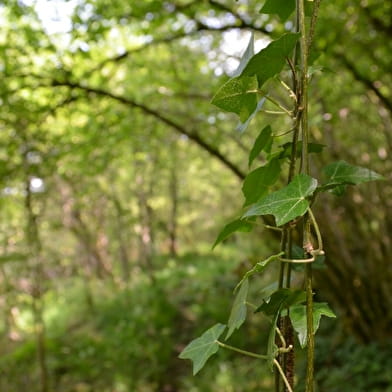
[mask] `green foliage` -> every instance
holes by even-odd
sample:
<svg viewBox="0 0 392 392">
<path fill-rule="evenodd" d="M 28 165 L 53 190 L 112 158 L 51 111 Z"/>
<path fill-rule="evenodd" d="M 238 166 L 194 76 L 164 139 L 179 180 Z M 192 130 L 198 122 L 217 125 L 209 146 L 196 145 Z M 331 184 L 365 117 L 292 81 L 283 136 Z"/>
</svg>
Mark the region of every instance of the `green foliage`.
<svg viewBox="0 0 392 392">
<path fill-rule="evenodd" d="M 297 174 L 306 171 L 306 154 L 321 152 L 325 140 L 333 149 L 323 152 L 323 164 L 336 155 L 359 165 L 368 165 L 388 177 L 391 170 L 390 139 L 391 89 L 389 23 L 390 3 L 378 0 L 323 3 L 308 63 L 315 63 L 306 71 L 300 63 L 301 46 L 297 34 L 284 34 L 294 23 L 279 24 L 275 14 L 284 22 L 292 13 L 294 1 L 266 0 L 260 13 L 260 1 L 227 2 L 163 1 L 120 2 L 82 0 L 60 13 L 59 28 L 72 12 L 66 33 L 52 34 L 38 5 L 12 0 L 1 6 L 1 133 L 0 170 L 1 244 L 2 332 L 12 339 L 2 341 L 0 390 L 19 392 L 40 387 L 37 360 L 31 302 L 36 293 L 36 266 L 43 268 L 38 295 L 44 295 L 48 370 L 53 389 L 59 392 L 75 391 L 230 390 L 252 391 L 271 390 L 271 379 L 258 364 L 222 352 L 194 384 L 185 374 L 177 355 L 183 343 L 217 320 L 226 320 L 232 291 L 239 279 L 257 274 L 247 294 L 258 303 L 264 295 L 259 290 L 280 269 L 274 288 L 301 282 L 305 266 L 297 263 L 323 241 L 327 255 L 325 268 L 316 279 L 323 292 L 345 311 L 356 328 L 346 329 L 364 341 L 385 339 L 390 333 L 389 275 L 385 273 L 390 255 L 390 181 L 348 193 L 346 197 L 320 206 L 318 191 L 329 190 L 342 194 L 347 186 L 382 178 L 375 172 L 340 161 L 325 168 L 325 182 L 303 200 L 294 192 L 296 201 L 314 207 L 324 241 L 312 237 L 319 225 L 311 220 L 312 235 L 304 236 L 302 228 L 309 224 L 308 208 L 286 221 L 282 210 L 275 217 L 283 227 L 277 229 L 268 215 L 235 220 L 223 229 L 214 246 L 236 232 L 254 229 L 254 233 L 218 249 L 229 257 L 188 255 L 174 259 L 161 253 L 183 254 L 184 248 L 201 249 L 216 231 L 216 223 L 241 208 L 241 193 L 234 174 L 242 179 L 262 153 L 263 166 L 249 173 L 243 185 L 246 207 L 275 194 Z M 231 71 L 232 59 L 223 54 L 228 37 L 217 35 L 217 29 L 247 33 L 254 30 L 237 70 L 217 94 L 217 106 L 240 116 L 239 130 L 247 134 L 234 133 L 230 115 L 212 113 L 208 101 L 221 79 L 212 75 Z M 245 310 L 243 301 L 233 316 L 232 327 L 242 329 L 230 337 L 238 346 L 264 353 L 264 319 Z M 25 211 L 27 178 L 43 180 L 45 191 L 32 194 L 32 207 L 41 240 L 39 257 L 31 257 Z M 355 374 L 369 390 L 389 388 L 374 354 L 369 363 L 375 366 L 373 385 L 347 366 L 339 365 L 348 374 Z M 270 330 L 268 348 L 270 365 L 284 346 Z M 281 252 L 255 264 L 265 252 L 277 253 L 275 237 L 264 232 L 266 228 L 282 233 Z M 56 298 L 73 290 L 74 276 L 83 276 L 87 288 L 68 298 Z M 308 113 L 301 107 L 304 75 L 310 77 Z M 302 128 L 308 114 L 310 140 L 304 150 Z M 312 177 L 318 178 L 322 160 L 311 160 Z M 258 44 L 271 44 L 254 55 L 254 38 Z M 316 2 L 304 1 L 308 17 Z M 275 326 L 283 313 L 270 315 Z M 366 363 L 354 356 L 363 374 Z M 340 369 L 334 381 L 346 382 Z M 325 389 L 332 387 L 325 372 Z M 302 250 L 296 255 L 291 250 L 296 246 Z M 265 269 L 272 259 L 279 261 Z"/>
<path fill-rule="evenodd" d="M 249 284 L 248 279 L 244 278 L 241 282 L 241 286 L 235 298 L 230 314 L 228 322 L 228 331 L 226 337 L 226 341 L 231 336 L 235 329 L 239 329 L 246 319 L 247 311 L 247 297 L 249 288 Z"/>
<path fill-rule="evenodd" d="M 193 363 L 193 373 L 194 375 L 200 371 L 204 366 L 207 360 L 218 351 L 219 347 L 217 340 L 225 330 L 226 326 L 222 324 L 216 324 L 205 332 L 198 338 L 189 343 L 184 349 L 181 353 L 179 357 L 182 359 L 191 359 Z"/>
<path fill-rule="evenodd" d="M 281 159 L 286 158 L 290 158 L 292 153 L 292 146 L 293 146 L 292 142 L 289 142 L 282 145 L 283 151 L 279 154 L 279 158 Z M 307 148 L 308 153 L 321 153 L 325 147 L 326 146 L 321 144 L 315 143 L 308 143 L 308 150 Z M 297 142 L 297 148 L 296 153 L 297 158 L 301 156 L 302 150 L 302 141 Z"/>
<path fill-rule="evenodd" d="M 340 188 L 341 190 L 341 186 L 349 184 L 354 185 L 370 181 L 380 180 L 384 177 L 377 173 L 366 168 L 361 167 L 357 166 L 351 165 L 344 161 L 339 161 L 330 164 L 326 166 L 323 170 L 324 174 L 327 179 L 326 183 L 321 186 L 321 190 Z"/>
<path fill-rule="evenodd" d="M 304 174 L 299 174 L 294 178 L 290 184 L 278 191 L 269 194 L 262 198 L 243 215 L 243 218 L 259 215 L 264 215 L 271 214 L 275 216 L 277 225 L 280 226 L 299 216 L 305 214 L 309 206 L 309 201 L 306 199 L 313 194 L 317 187 L 317 180 Z"/>
<path fill-rule="evenodd" d="M 291 306 L 295 304 L 303 302 L 307 299 L 304 291 L 295 289 L 282 288 L 276 291 L 266 300 L 264 300 L 264 303 L 257 308 L 257 312 L 262 312 L 269 316 L 273 316 L 281 310 Z"/>
<path fill-rule="evenodd" d="M 258 83 L 258 87 L 261 88 L 267 80 L 268 80 L 281 72 L 286 62 L 286 58 L 290 55 L 294 48 L 300 35 L 296 33 L 289 33 L 282 36 L 278 39 L 272 42 L 265 48 L 252 57 L 242 73 L 243 76 L 257 76 Z"/>
<path fill-rule="evenodd" d="M 252 148 L 249 154 L 248 166 L 251 167 L 252 164 L 255 159 L 259 156 L 260 152 L 267 149 L 268 147 L 272 142 L 272 130 L 270 125 L 268 125 L 264 128 L 263 128 L 257 138 L 256 138 Z"/>
<path fill-rule="evenodd" d="M 290 319 L 295 330 L 297 332 L 299 341 L 302 348 L 306 347 L 307 341 L 307 329 L 306 310 L 306 306 L 301 305 L 297 305 L 290 308 Z M 336 316 L 330 308 L 327 303 L 313 303 L 313 323 L 314 333 L 316 333 L 319 327 L 320 323 L 321 316 L 323 316 L 335 318 Z"/>
<path fill-rule="evenodd" d="M 266 98 L 264 97 L 260 99 L 255 110 L 254 111 L 245 122 L 241 122 L 237 125 L 236 130 L 241 133 L 242 133 L 246 130 L 253 119 L 262 108 L 266 101 Z"/>
<path fill-rule="evenodd" d="M 260 11 L 261 13 L 270 14 L 277 14 L 280 18 L 283 21 L 287 20 L 290 15 L 294 12 L 296 5 L 295 0 L 267 0 L 264 5 Z"/>
<path fill-rule="evenodd" d="M 260 13 L 277 14 L 284 22 L 297 7 L 296 22 L 298 33 L 283 34 L 254 56 L 254 37 L 252 36 L 233 78 L 226 82 L 214 96 L 212 103 L 224 110 L 238 114 L 242 123 L 237 129 L 244 131 L 267 100 L 281 111 L 264 111 L 271 114 L 283 114 L 289 116 L 291 121 L 291 130 L 276 137 L 292 133 L 291 141 L 281 145 L 279 149 L 266 157 L 267 162 L 249 173 L 244 180 L 242 188 L 245 199 L 244 207 L 250 206 L 242 216 L 243 220 L 260 216 L 267 220 L 269 215 L 274 215 L 277 228 L 266 224 L 266 227 L 281 231 L 281 252 L 259 263 L 245 273 L 236 288 L 240 287 L 230 314 L 227 338 L 244 323 L 247 313 L 246 301 L 249 289 L 249 276 L 262 272 L 271 261 L 280 260 L 278 289 L 255 311 L 262 312 L 272 319 L 267 345 L 267 360 L 271 368 L 276 365 L 287 388 L 292 390 L 287 376 L 294 371 L 279 353 L 288 353 L 294 348 L 286 345 L 286 338 L 290 337 L 289 327 L 280 323 L 281 317 L 290 308 L 293 327 L 297 331 L 302 348 L 308 343 L 306 391 L 313 392 L 313 378 L 314 335 L 318 328 L 322 315 L 335 317 L 326 303 L 312 304 L 312 264 L 307 265 L 305 274 L 306 292 L 292 288 L 292 263 L 314 262 L 319 255 L 324 256 L 323 243 L 319 226 L 309 206 L 316 201 L 317 191 L 335 188 L 335 192 L 348 183 L 354 184 L 382 178 L 375 173 L 340 162 L 336 165 L 328 165 L 324 171 L 328 182 L 318 188 L 318 180 L 310 176 L 309 154 L 322 152 L 324 144 L 309 142 L 309 114 L 308 101 L 309 93 L 308 78 L 313 72 L 307 65 L 314 60 L 309 57 L 319 5 L 306 6 L 304 1 L 272 1 L 266 0 Z M 272 151 L 274 141 L 272 129 L 269 125 L 264 127 L 255 140 L 248 156 L 248 168 L 263 150 Z M 292 107 L 288 109 L 282 102 L 261 89 L 268 80 L 278 76 L 292 103 Z M 190 344 L 185 350 L 199 352 L 204 344 L 207 348 L 201 361 L 202 367 L 210 355 L 216 352 L 219 346 L 209 332 Z M 281 160 L 289 160 L 288 185 L 278 190 L 268 193 L 270 187 L 276 183 L 281 175 Z M 216 244 L 237 230 L 249 229 L 237 220 L 227 225 L 219 235 Z M 303 247 L 303 258 L 297 257 L 290 251 L 297 246 L 294 242 L 294 229 L 299 229 Z M 286 64 L 291 68 L 293 91 L 283 79 L 282 72 Z M 226 346 L 243 354 L 261 358 L 257 354 Z M 317 240 L 313 243 L 311 230 L 312 226 L 316 233 Z M 305 20 L 307 15 L 311 15 L 312 20 L 309 28 Z M 263 99 L 257 102 L 257 94 L 263 95 Z M 306 314 L 313 314 L 312 321 L 307 319 Z M 289 59 L 297 45 L 295 56 Z M 277 378 L 276 390 L 281 390 Z M 297 306 L 306 300 L 306 306 Z M 280 343 L 276 338 L 278 328 Z M 187 358 L 197 359 L 187 354 Z"/>
<path fill-rule="evenodd" d="M 301 290 L 295 290 L 283 288 L 274 292 L 267 301 L 257 308 L 256 312 L 263 312 L 268 316 L 272 317 L 270 331 L 268 337 L 267 351 L 268 363 L 272 370 L 273 362 L 278 352 L 278 348 L 276 344 L 276 330 L 279 317 L 282 310 L 298 303 L 304 302 L 306 298 L 305 292 Z"/>
<path fill-rule="evenodd" d="M 279 254 L 273 255 L 262 261 L 258 262 L 248 271 L 247 271 L 243 277 L 237 285 L 235 289 L 235 291 L 245 282 L 247 282 L 248 278 L 253 275 L 257 273 L 262 273 L 267 266 L 273 261 L 277 260 L 282 256 L 283 256 L 284 252 L 280 252 Z"/>
<path fill-rule="evenodd" d="M 281 170 L 279 160 L 273 158 L 269 163 L 254 170 L 247 174 L 242 186 L 242 191 L 245 198 L 244 206 L 247 206 L 256 202 L 263 196 L 267 193 L 269 188 L 278 180 Z"/>
<path fill-rule="evenodd" d="M 241 76 L 230 80 L 224 84 L 213 98 L 212 103 L 221 109 L 238 114 L 240 118 L 241 122 L 245 122 L 255 110 L 257 106 L 257 91 L 258 86 L 256 77 L 252 76 Z"/>
<path fill-rule="evenodd" d="M 232 77 L 235 77 L 240 76 L 249 61 L 254 55 L 254 34 L 252 31 L 248 45 L 246 49 L 241 58 L 240 63 L 238 67 L 234 73 L 233 72 Z"/>
<path fill-rule="evenodd" d="M 253 224 L 240 219 L 237 219 L 227 224 L 218 235 L 216 240 L 212 248 L 214 249 L 217 245 L 223 241 L 231 235 L 236 232 L 249 232 L 253 229 Z"/>
<path fill-rule="evenodd" d="M 337 341 L 330 339 L 330 334 L 326 333 L 319 338 L 319 348 L 315 360 L 316 368 L 318 369 L 315 382 L 319 390 L 327 390 L 333 392 L 349 392 L 354 390 L 360 392 L 392 392 L 392 378 L 391 374 L 388 370 L 392 364 L 392 344 L 390 340 L 383 343 L 374 342 L 367 344 L 360 344 L 351 337 L 343 336 Z"/>
</svg>

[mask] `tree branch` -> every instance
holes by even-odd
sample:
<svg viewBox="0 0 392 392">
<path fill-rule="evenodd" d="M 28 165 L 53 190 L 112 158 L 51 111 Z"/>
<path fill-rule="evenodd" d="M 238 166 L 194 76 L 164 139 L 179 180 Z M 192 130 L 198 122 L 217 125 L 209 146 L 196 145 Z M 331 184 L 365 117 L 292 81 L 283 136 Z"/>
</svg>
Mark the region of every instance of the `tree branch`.
<svg viewBox="0 0 392 392">
<path fill-rule="evenodd" d="M 199 134 L 188 130 L 180 124 L 162 114 L 156 110 L 135 101 L 129 98 L 114 94 L 108 91 L 98 88 L 83 86 L 78 83 L 74 83 L 69 81 L 52 80 L 52 86 L 64 86 L 83 91 L 89 94 L 93 94 L 110 98 L 130 107 L 138 109 L 147 115 L 151 116 L 173 129 L 178 133 L 186 136 L 210 154 L 219 160 L 222 164 L 228 168 L 240 179 L 245 179 L 245 173 L 232 162 L 227 159 L 218 149 L 210 144 L 202 138 Z"/>
<path fill-rule="evenodd" d="M 337 58 L 340 58 L 341 62 L 345 65 L 347 69 L 357 81 L 361 82 L 367 88 L 374 92 L 387 109 L 392 113 L 392 102 L 375 86 L 373 82 L 360 72 L 350 60 L 341 52 L 337 53 Z"/>
</svg>

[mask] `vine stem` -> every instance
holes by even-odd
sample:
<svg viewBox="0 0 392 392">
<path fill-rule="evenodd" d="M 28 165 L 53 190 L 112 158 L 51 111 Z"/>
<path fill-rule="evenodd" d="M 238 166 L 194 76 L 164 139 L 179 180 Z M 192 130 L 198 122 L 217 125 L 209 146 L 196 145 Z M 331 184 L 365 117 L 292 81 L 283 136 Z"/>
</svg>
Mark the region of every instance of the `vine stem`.
<svg viewBox="0 0 392 392">
<path fill-rule="evenodd" d="M 240 349 L 236 347 L 223 343 L 218 340 L 215 340 L 215 341 L 220 347 L 224 348 L 237 352 L 241 354 L 255 358 L 266 360 L 268 357 L 267 355 L 263 355 L 255 353 Z"/>
<path fill-rule="evenodd" d="M 302 143 L 301 166 L 301 172 L 306 174 L 310 173 L 308 147 L 309 132 L 308 125 L 308 58 L 309 44 L 306 27 L 305 18 L 305 0 L 297 0 L 300 36 L 300 56 L 301 60 L 300 95 L 301 125 Z M 312 276 L 312 263 L 306 264 L 305 277 L 307 334 L 307 356 L 306 381 L 305 392 L 313 392 L 314 366 L 314 337 L 313 314 L 313 299 Z M 311 243 L 311 218 L 309 212 L 304 216 L 303 246 L 306 251 Z M 313 12 L 312 19 L 312 33 L 313 35 L 317 14 Z"/>
<path fill-rule="evenodd" d="M 308 212 L 310 217 L 312 221 L 316 234 L 318 246 L 318 250 L 321 251 L 323 250 L 323 242 L 320 230 L 316 219 L 310 207 L 308 210 Z"/>
<path fill-rule="evenodd" d="M 215 341 L 220 347 L 228 349 L 242 354 L 251 357 L 265 360 L 268 359 L 268 356 L 255 353 L 240 349 L 230 345 L 228 345 L 219 341 L 220 340 L 215 340 Z M 273 362 L 281 376 L 286 387 L 289 392 L 293 392 L 293 390 L 289 382 L 288 381 L 286 376 L 278 360 L 274 359 Z"/>
<path fill-rule="evenodd" d="M 292 112 L 285 107 L 278 101 L 273 98 L 266 93 L 261 90 L 257 90 L 258 92 L 259 93 L 263 95 L 264 97 L 265 98 L 280 109 L 289 116 L 292 117 L 293 117 L 293 112 Z"/>
<path fill-rule="evenodd" d="M 274 359 L 274 364 L 278 370 L 286 387 L 289 392 L 293 392 L 293 390 L 282 368 L 278 360 Z"/>
</svg>

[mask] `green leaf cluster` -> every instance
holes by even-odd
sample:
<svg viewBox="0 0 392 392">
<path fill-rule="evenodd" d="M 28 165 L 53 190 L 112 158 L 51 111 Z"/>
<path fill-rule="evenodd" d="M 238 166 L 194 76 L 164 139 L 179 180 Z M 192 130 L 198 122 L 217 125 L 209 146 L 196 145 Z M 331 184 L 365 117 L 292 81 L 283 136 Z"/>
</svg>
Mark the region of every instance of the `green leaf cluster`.
<svg viewBox="0 0 392 392">
<path fill-rule="evenodd" d="M 295 33 L 288 33 L 273 42 L 253 56 L 253 35 L 242 59 L 238 70 L 241 71 L 240 75 L 233 78 L 228 81 L 223 85 L 212 99 L 212 103 L 218 107 L 226 111 L 235 113 L 239 116 L 242 123 L 246 123 L 250 116 L 255 112 L 258 103 L 257 94 L 266 95 L 259 89 L 269 80 L 281 72 L 286 62 L 286 58 L 290 55 L 294 48 L 298 39 L 299 35 Z"/>
</svg>

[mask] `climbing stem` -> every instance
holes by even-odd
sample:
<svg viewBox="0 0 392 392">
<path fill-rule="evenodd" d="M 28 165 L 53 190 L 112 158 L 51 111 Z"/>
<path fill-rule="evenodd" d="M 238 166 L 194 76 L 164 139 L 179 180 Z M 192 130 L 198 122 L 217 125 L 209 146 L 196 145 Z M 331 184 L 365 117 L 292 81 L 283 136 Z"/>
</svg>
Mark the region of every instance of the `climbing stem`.
<svg viewBox="0 0 392 392">
<path fill-rule="evenodd" d="M 274 360 L 274 364 L 278 370 L 284 383 L 286 387 L 289 392 L 293 392 L 293 390 L 282 368 L 279 362 L 275 358 Z"/>
<path fill-rule="evenodd" d="M 306 385 L 306 392 L 313 392 L 314 364 L 314 337 L 313 314 L 313 302 L 312 279 L 312 264 L 306 264 L 306 307 L 307 329 L 307 362 Z"/>
<path fill-rule="evenodd" d="M 228 345 L 217 340 L 216 341 L 216 342 L 220 347 L 228 349 L 242 354 L 248 356 L 255 358 L 262 359 L 266 360 L 269 357 L 267 355 L 263 355 L 255 353 L 240 349 L 236 347 L 229 345 Z"/>
<path fill-rule="evenodd" d="M 301 172 L 306 174 L 310 173 L 308 147 L 309 134 L 308 123 L 308 58 L 309 44 L 305 20 L 305 0 L 297 0 L 298 14 L 298 19 L 300 35 L 300 104 L 299 108 L 302 114 L 301 119 L 302 152 L 301 157 Z M 313 299 L 312 276 L 312 264 L 308 263 L 306 266 L 305 278 L 306 298 L 307 339 L 307 353 L 306 392 L 313 392 L 314 362 L 314 339 L 313 316 Z M 311 234 L 311 217 L 308 211 L 304 218 L 303 229 L 303 246 L 305 251 L 309 256 L 309 250 L 312 249 Z M 315 22 L 317 15 L 313 14 L 312 19 L 312 33 L 313 35 Z"/>
<path fill-rule="evenodd" d="M 293 115 L 293 113 L 282 105 L 282 104 L 267 94 L 261 90 L 258 91 L 258 92 L 264 95 L 265 98 L 280 109 L 289 116 L 292 117 Z"/>
<path fill-rule="evenodd" d="M 308 174 L 309 170 L 308 143 L 309 136 L 308 133 L 308 45 L 305 20 L 305 11 L 304 0 L 299 0 L 298 3 L 300 36 L 300 57 L 301 61 L 300 66 L 301 71 L 300 94 L 300 106 L 299 108 L 302 114 L 301 117 L 302 144 L 301 167 L 301 172 Z"/>
<path fill-rule="evenodd" d="M 318 246 L 318 250 L 321 251 L 323 250 L 323 243 L 321 233 L 316 219 L 311 209 L 309 207 L 308 212 L 314 228 L 316 233 L 317 240 Z"/>
</svg>

